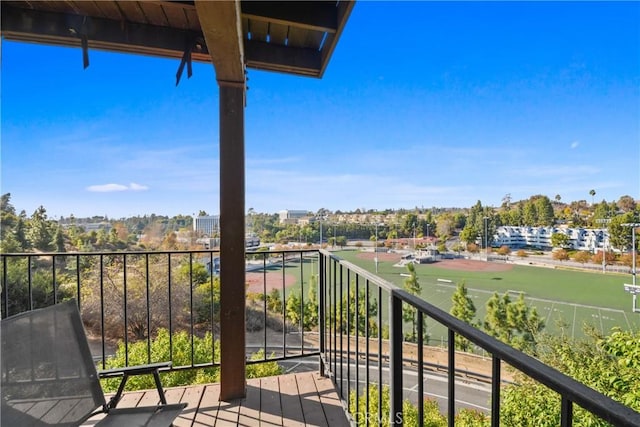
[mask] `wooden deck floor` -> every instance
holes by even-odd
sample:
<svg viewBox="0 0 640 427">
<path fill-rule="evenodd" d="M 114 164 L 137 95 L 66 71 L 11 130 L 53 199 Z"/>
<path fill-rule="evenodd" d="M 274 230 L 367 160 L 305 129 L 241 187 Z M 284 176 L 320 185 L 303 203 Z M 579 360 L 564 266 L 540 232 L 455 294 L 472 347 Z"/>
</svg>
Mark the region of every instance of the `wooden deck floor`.
<svg viewBox="0 0 640 427">
<path fill-rule="evenodd" d="M 340 427 L 349 425 L 336 391 L 330 379 L 322 377 L 316 372 L 307 372 L 247 380 L 247 397 L 240 400 L 225 402 L 219 400 L 220 385 L 216 384 L 169 388 L 165 390 L 168 404 L 181 402 L 189 404 L 173 424 L 177 427 L 232 426 L 323 426 Z M 126 393 L 118 405 L 119 408 L 153 405 L 158 403 L 157 390 Z"/>
</svg>

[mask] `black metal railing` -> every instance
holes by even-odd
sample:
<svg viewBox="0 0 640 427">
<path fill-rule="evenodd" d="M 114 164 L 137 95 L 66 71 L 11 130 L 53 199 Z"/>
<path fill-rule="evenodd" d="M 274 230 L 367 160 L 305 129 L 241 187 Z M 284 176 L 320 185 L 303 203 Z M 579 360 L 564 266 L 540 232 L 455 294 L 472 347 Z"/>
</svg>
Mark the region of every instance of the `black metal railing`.
<svg viewBox="0 0 640 427">
<path fill-rule="evenodd" d="M 426 318 L 446 327 L 448 334 L 446 377 L 446 389 L 441 408 L 447 416 L 449 426 L 454 426 L 456 411 L 456 379 L 461 370 L 456 367 L 455 336 L 462 336 L 492 355 L 490 384 L 487 390 L 491 426 L 500 426 L 501 365 L 505 363 L 559 394 L 561 399 L 559 422 L 561 426 L 573 426 L 573 405 L 577 405 L 605 421 L 621 426 L 640 426 L 640 414 L 625 406 L 467 324 L 429 303 L 368 272 L 325 251 L 320 251 L 320 277 L 321 361 L 321 370 L 334 380 L 339 395 L 356 425 L 379 425 L 383 419 L 397 425 L 403 425 L 403 403 L 407 389 L 411 389 L 418 413 L 418 425 L 422 426 L 426 364 L 423 352 L 426 343 L 424 325 Z M 406 319 L 403 315 L 415 313 L 416 345 L 408 345 L 405 341 Z M 383 387 L 389 390 L 390 413 L 383 413 Z M 374 386 L 379 392 L 373 394 L 368 391 Z M 361 399 L 365 400 L 364 405 L 365 411 L 361 411 Z M 405 384 L 406 378 L 411 378 L 412 384 Z M 378 401 L 369 402 L 372 397 Z"/>
<path fill-rule="evenodd" d="M 332 377 L 339 395 L 355 424 L 376 425 L 384 418 L 395 424 L 403 423 L 403 402 L 409 388 L 418 410 L 418 425 L 422 425 L 426 376 L 433 370 L 445 371 L 446 388 L 440 402 L 450 426 L 455 425 L 457 378 L 470 373 L 456 365 L 455 336 L 462 336 L 491 354 L 491 372 L 487 394 L 492 427 L 500 424 L 501 366 L 505 363 L 559 394 L 561 398 L 560 425 L 572 426 L 574 404 L 615 425 L 640 427 L 640 414 L 474 328 L 421 299 L 370 273 L 323 250 L 247 252 L 247 315 L 255 316 L 258 331 L 262 326 L 263 334 L 256 346 L 265 349 L 263 357 L 250 363 L 319 356 L 321 372 Z M 95 357 L 103 366 L 113 347 L 113 340 L 120 340 L 127 366 L 130 350 L 141 342 L 146 346 L 147 362 L 160 362 L 151 358 L 152 341 L 162 328 L 169 331 L 169 361 L 174 362 L 175 345 L 172 340 L 174 332 L 187 332 L 190 342 L 188 363 L 174 364 L 172 370 L 200 369 L 220 365 L 217 355 L 218 315 L 220 309 L 216 275 L 219 255 L 215 250 L 196 251 L 71 253 L 0 254 L 1 308 L 2 317 L 52 304 L 68 298 L 77 298 L 86 327 L 96 338 Z M 439 365 L 425 362 L 425 320 L 444 325 L 447 330 L 447 364 Z M 196 361 L 195 338 L 208 333 L 212 336 L 208 359 Z M 414 344 L 405 343 L 406 314 L 415 318 Z M 388 388 L 390 409 L 384 409 L 382 388 Z M 378 387 L 378 394 L 368 392 L 372 386 Z M 268 334 L 267 326 L 280 332 Z M 361 402 L 367 410 L 360 413 Z"/>
<path fill-rule="evenodd" d="M 147 362 L 173 361 L 172 371 L 219 366 L 218 344 L 220 303 L 219 298 L 219 252 L 212 250 L 193 251 L 0 254 L 1 303 L 0 307 L 2 318 L 49 305 L 74 297 L 78 302 L 85 326 L 93 343 L 92 353 L 103 369 L 109 356 L 113 356 L 118 344 L 124 355 L 124 365 L 129 366 L 134 345 L 145 343 Z M 318 355 L 317 322 L 308 320 L 318 312 L 309 313 L 309 281 L 317 281 L 318 267 L 318 250 L 247 252 L 247 277 L 251 279 L 247 291 L 247 324 L 254 333 L 247 347 L 247 363 L 251 364 Z M 168 331 L 168 360 L 152 360 L 152 344 L 161 329 Z M 188 335 L 188 362 L 176 364 L 174 335 L 185 331 Z M 210 349 L 203 358 L 196 340 L 211 333 Z M 263 349 L 263 357 L 251 357 L 251 353 Z"/>
</svg>

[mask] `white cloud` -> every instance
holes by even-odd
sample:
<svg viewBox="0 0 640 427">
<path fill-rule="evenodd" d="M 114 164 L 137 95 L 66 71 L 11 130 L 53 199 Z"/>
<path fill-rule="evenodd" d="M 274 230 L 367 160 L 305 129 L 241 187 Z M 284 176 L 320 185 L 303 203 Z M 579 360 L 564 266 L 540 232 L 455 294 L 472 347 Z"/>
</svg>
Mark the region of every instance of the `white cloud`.
<svg viewBox="0 0 640 427">
<path fill-rule="evenodd" d="M 579 146 L 579 142 L 578 141 L 573 141 L 575 142 L 572 142 L 570 147 L 572 148 L 570 149 L 574 149 L 578 147 Z"/>
<path fill-rule="evenodd" d="M 129 188 L 129 190 L 134 191 L 143 191 L 148 190 L 148 186 L 143 185 L 135 183 L 130 183 Z"/>
<path fill-rule="evenodd" d="M 92 185 L 87 187 L 87 191 L 94 192 L 109 192 L 132 191 L 143 191 L 148 189 L 147 186 L 135 183 L 132 183 L 128 185 L 117 184 L 113 183 L 97 185 Z"/>
</svg>

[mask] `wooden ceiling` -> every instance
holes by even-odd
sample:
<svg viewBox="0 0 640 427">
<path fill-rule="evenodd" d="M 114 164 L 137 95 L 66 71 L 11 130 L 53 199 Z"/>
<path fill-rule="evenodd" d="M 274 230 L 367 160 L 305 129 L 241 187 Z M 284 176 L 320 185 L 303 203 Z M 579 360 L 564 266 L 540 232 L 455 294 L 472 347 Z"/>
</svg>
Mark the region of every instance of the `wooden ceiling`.
<svg viewBox="0 0 640 427">
<path fill-rule="evenodd" d="M 187 52 L 192 61 L 214 62 L 220 33 L 225 32 L 235 38 L 239 48 L 234 51 L 241 63 L 250 68 L 321 78 L 354 5 L 353 1 L 205 1 L 5 1 L 0 2 L 1 22 L 0 31 L 5 39 L 54 45 L 84 47 L 85 54 L 93 49 L 184 59 Z"/>
</svg>

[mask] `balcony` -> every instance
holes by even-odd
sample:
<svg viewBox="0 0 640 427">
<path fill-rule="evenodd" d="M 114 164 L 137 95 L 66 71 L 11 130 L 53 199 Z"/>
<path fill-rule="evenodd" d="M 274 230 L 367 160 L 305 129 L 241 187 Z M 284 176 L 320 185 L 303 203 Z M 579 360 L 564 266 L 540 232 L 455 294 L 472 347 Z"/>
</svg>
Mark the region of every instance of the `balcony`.
<svg viewBox="0 0 640 427">
<path fill-rule="evenodd" d="M 117 359 L 123 366 L 171 360 L 173 367 L 163 372 L 168 401 L 189 403 L 176 425 L 212 425 L 214 420 L 227 423 L 285 425 L 304 423 L 315 425 L 377 425 L 385 420 L 403 424 L 406 400 L 417 406 L 417 425 L 422 425 L 424 401 L 433 397 L 453 427 L 457 411 L 470 405 L 464 389 L 471 376 L 484 381 L 484 396 L 473 407 L 490 417 L 491 426 L 500 426 L 501 392 L 506 374 L 513 369 L 557 392 L 561 401 L 557 424 L 572 426 L 575 407 L 579 407 L 617 426 L 640 426 L 640 414 L 624 406 L 449 315 L 428 302 L 415 297 L 376 276 L 325 251 L 314 249 L 247 253 L 246 294 L 247 339 L 242 353 L 234 356 L 245 360 L 249 370 L 263 362 L 277 363 L 296 373 L 247 380 L 244 399 L 221 399 L 219 384 L 171 385 L 166 382 L 170 375 L 214 375 L 220 367 L 220 316 L 227 308 L 220 303 L 216 276 L 212 273 L 216 251 L 97 253 L 1 254 L 2 317 L 76 297 L 87 329 L 93 337 L 93 354 L 99 369 L 112 367 L 109 357 L 116 351 L 114 339 L 118 339 Z M 423 338 L 423 319 L 445 326 L 449 344 L 460 334 L 491 355 L 485 364 L 487 372 L 470 372 L 464 361 L 468 356 L 443 343 L 437 351 L 441 358 L 432 357 L 433 350 Z M 417 315 L 417 344 L 404 343 L 403 308 L 411 307 Z M 157 396 L 152 393 L 129 391 L 121 405 L 133 407 Z M 152 351 L 163 330 L 166 338 L 163 357 Z M 389 390 L 388 408 L 382 393 L 371 393 L 371 388 Z"/>
</svg>

